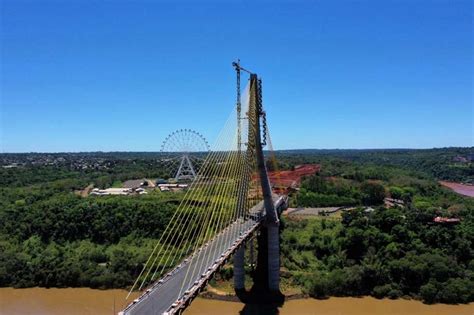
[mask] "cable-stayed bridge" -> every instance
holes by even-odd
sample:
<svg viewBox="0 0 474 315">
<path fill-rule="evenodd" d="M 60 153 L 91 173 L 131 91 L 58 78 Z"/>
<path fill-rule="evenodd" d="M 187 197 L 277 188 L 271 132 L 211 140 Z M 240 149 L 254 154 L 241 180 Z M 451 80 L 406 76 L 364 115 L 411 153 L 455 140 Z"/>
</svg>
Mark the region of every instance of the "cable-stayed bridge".
<svg viewBox="0 0 474 315">
<path fill-rule="evenodd" d="M 142 295 L 130 303 L 120 314 L 180 314 L 206 285 L 213 275 L 233 257 L 234 267 L 234 285 L 237 295 L 244 301 L 252 300 L 253 295 L 265 296 L 269 300 L 281 299 L 279 288 L 279 215 L 287 206 L 287 197 L 273 194 L 270 181 L 267 175 L 267 160 L 263 153 L 264 145 L 271 151 L 271 143 L 262 102 L 262 82 L 257 75 L 241 67 L 239 63 L 233 63 L 237 73 L 237 106 L 221 132 L 215 145 L 204 161 L 191 185 L 149 257 L 131 290 L 138 289 L 143 291 Z M 254 286 L 249 293 L 244 286 L 245 246 L 253 238 L 257 238 L 257 249 L 256 270 L 254 270 Z M 249 74 L 249 82 L 241 96 L 240 88 L 241 71 Z"/>
</svg>

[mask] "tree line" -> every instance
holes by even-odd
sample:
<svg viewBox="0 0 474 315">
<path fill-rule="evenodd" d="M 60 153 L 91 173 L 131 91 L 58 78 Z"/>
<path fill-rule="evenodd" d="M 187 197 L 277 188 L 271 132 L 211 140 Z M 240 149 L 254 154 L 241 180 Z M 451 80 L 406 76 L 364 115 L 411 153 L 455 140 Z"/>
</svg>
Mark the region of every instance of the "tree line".
<svg viewBox="0 0 474 315">
<path fill-rule="evenodd" d="M 381 185 L 385 194 L 391 194 L 406 201 L 405 205 L 388 208 L 376 205 L 373 200 L 367 203 L 373 205 L 374 211 L 368 212 L 361 207 L 348 211 L 343 211 L 341 219 L 319 217 L 307 220 L 302 220 L 287 218 L 284 222 L 281 247 L 283 264 L 289 271 L 296 284 L 302 286 L 307 293 L 315 297 L 338 296 L 354 296 L 371 295 L 380 298 L 384 297 L 395 298 L 406 296 L 422 300 L 427 303 L 441 302 L 446 303 L 465 303 L 474 301 L 474 202 L 472 198 L 458 196 L 454 193 L 441 188 L 434 182 L 417 178 L 388 178 L 376 185 Z M 332 182 L 320 176 L 315 176 L 306 182 L 306 189 L 324 194 L 332 193 L 336 189 Z M 460 218 L 460 224 L 437 224 L 432 220 L 437 216 Z M 363 195 L 364 188 L 360 187 L 355 190 Z M 352 184 L 347 193 L 354 194 Z M 364 204 L 363 197 L 357 204 Z M 339 191 L 338 196 L 345 193 Z"/>
</svg>

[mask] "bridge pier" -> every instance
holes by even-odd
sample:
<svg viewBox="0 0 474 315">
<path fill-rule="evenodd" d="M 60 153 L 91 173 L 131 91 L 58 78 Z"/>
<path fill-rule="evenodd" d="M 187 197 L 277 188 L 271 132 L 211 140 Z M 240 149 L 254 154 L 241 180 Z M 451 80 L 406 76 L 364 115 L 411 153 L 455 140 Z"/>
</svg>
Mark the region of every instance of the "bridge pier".
<svg viewBox="0 0 474 315">
<path fill-rule="evenodd" d="M 270 224 L 267 226 L 268 248 L 268 287 L 270 291 L 279 292 L 280 272 L 280 257 L 279 234 L 279 226 L 276 224 Z"/>
<path fill-rule="evenodd" d="M 235 252 L 234 257 L 234 284 L 235 290 L 245 290 L 245 270 L 244 266 L 245 262 L 245 246 L 242 246 Z"/>
<path fill-rule="evenodd" d="M 279 288 L 279 225 L 274 225 L 262 224 L 257 236 L 257 256 L 256 267 L 252 272 L 253 284 L 249 291 L 246 290 L 244 284 L 244 275 L 239 274 L 245 270 L 238 268 L 241 261 L 240 253 L 236 251 L 234 258 L 234 282 L 236 294 L 243 303 L 250 304 L 255 304 L 282 305 L 284 302 L 284 297 Z"/>
</svg>

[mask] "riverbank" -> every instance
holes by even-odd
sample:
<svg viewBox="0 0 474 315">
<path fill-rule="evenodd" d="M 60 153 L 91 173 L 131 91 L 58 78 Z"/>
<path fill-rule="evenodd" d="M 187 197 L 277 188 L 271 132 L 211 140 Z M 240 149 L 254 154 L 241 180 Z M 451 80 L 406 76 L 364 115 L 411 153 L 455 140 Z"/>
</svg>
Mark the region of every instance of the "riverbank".
<svg viewBox="0 0 474 315">
<path fill-rule="evenodd" d="M 84 314 L 99 315 L 108 315 L 117 314 L 120 310 L 126 306 L 125 299 L 128 291 L 118 289 L 102 290 L 86 288 L 52 288 L 48 289 L 35 287 L 36 288 L 13 289 L 15 288 L 0 288 L 0 314 L 11 315 L 61 315 L 65 314 L 72 315 L 80 315 Z M 132 300 L 137 297 L 138 293 L 134 292 L 131 296 Z"/>
<path fill-rule="evenodd" d="M 208 289 L 208 290 L 201 293 L 199 294 L 200 298 L 205 299 L 220 301 L 231 302 L 240 302 L 239 298 L 234 294 L 218 294 Z M 285 295 L 285 301 L 304 299 L 309 299 L 310 297 L 304 294 L 293 294 L 291 295 Z"/>
<path fill-rule="evenodd" d="M 303 299 L 294 299 L 285 302 L 283 306 L 278 308 L 266 306 L 245 305 L 237 302 L 230 302 L 197 298 L 186 311 L 184 315 L 199 315 L 212 314 L 219 310 L 219 315 L 235 315 L 239 314 L 244 315 L 256 314 L 302 315 L 366 315 L 370 314 L 385 315 L 468 315 L 474 314 L 474 303 L 462 305 L 449 305 L 443 304 L 427 305 L 415 300 L 406 300 L 400 299 L 396 300 L 384 299 L 379 300 L 372 297 L 363 297 L 359 298 L 349 297 L 332 297 L 325 300 L 318 300 L 309 298 Z"/>
<path fill-rule="evenodd" d="M 449 305 L 443 304 L 427 305 L 415 300 L 402 300 L 377 299 L 370 297 L 363 297 L 359 298 L 349 297 L 338 298 L 334 297 L 324 300 L 318 300 L 309 298 L 287 300 L 281 308 L 274 308 L 266 306 L 247 306 L 239 302 L 223 301 L 198 297 L 184 313 L 186 315 L 199 315 L 216 314 L 217 309 L 219 315 L 258 314 L 303 315 L 341 315 L 365 315 L 369 314 L 386 315 L 474 315 L 474 303 L 458 305 Z M 123 290 L 100 290 L 84 288 L 47 289 L 43 288 L 16 289 L 10 288 L 0 288 L 0 313 L 10 315 L 82 315 L 86 314 L 95 315 L 109 315 L 116 314 L 125 305 L 124 301 L 127 291 Z M 130 298 L 135 298 L 136 293 Z"/>
</svg>

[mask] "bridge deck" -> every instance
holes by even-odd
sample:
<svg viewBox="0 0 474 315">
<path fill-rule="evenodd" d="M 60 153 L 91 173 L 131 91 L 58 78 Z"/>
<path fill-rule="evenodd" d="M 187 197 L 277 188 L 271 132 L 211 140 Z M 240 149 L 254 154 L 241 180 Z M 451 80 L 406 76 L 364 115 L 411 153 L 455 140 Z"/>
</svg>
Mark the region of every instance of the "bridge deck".
<svg viewBox="0 0 474 315">
<path fill-rule="evenodd" d="M 123 311 L 119 313 L 124 315 L 173 313 L 179 309 L 184 308 L 186 303 L 193 298 L 212 276 L 225 262 L 242 243 L 250 236 L 260 223 L 263 204 L 262 202 L 252 209 L 250 218 L 246 220 L 239 219 L 235 221 L 222 231 L 194 254 L 183 262 L 164 277 L 158 281 Z"/>
<path fill-rule="evenodd" d="M 118 313 L 122 315 L 169 314 L 178 313 L 185 308 L 206 284 L 211 279 L 213 275 L 232 255 L 258 228 L 265 215 L 263 200 L 249 210 L 249 216 L 245 221 L 241 218 L 235 221 L 218 234 L 212 239 L 165 276 L 156 282 L 122 312 Z M 275 208 L 279 211 L 287 206 L 287 197 L 274 195 Z"/>
</svg>

